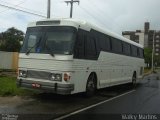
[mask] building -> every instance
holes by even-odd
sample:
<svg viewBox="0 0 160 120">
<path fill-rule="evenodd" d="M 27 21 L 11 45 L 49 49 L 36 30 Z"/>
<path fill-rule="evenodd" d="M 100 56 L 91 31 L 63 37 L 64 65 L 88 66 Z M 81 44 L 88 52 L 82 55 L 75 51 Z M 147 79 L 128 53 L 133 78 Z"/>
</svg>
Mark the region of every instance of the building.
<svg viewBox="0 0 160 120">
<path fill-rule="evenodd" d="M 148 47 L 152 49 L 153 47 L 153 40 L 154 38 L 155 51 L 155 55 L 160 55 L 160 31 L 154 30 L 150 30 L 150 23 L 148 22 L 147 21 L 144 25 L 144 30 L 128 31 L 123 31 L 122 34 L 124 37 L 136 42 L 144 46 L 144 47 Z"/>
<path fill-rule="evenodd" d="M 140 44 L 144 46 L 144 31 L 140 30 L 135 30 L 137 31 L 128 31 L 122 32 L 122 34 L 124 37 L 129 39 Z"/>
</svg>

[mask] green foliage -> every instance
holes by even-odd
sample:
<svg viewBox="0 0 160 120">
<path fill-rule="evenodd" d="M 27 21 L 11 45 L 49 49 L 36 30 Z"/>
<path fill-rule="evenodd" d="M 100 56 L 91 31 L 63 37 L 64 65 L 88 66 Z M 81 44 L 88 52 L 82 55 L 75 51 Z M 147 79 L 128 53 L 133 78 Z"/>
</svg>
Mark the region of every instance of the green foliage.
<svg viewBox="0 0 160 120">
<path fill-rule="evenodd" d="M 152 57 L 152 49 L 150 48 L 144 48 L 144 49 L 145 63 L 149 65 L 148 67 L 151 67 Z M 160 56 L 158 56 L 154 55 L 154 66 L 160 66 Z"/>
<path fill-rule="evenodd" d="M 152 49 L 150 48 L 144 48 L 144 49 L 145 63 L 148 64 L 150 65 L 147 67 L 151 67 L 152 57 Z"/>
<path fill-rule="evenodd" d="M 20 89 L 22 88 L 17 88 L 16 83 L 16 79 L 17 78 L 13 77 L 0 76 L 0 96 L 12 96 L 19 95 L 23 96 L 28 95 L 33 95 L 33 92 L 28 90 Z"/>
<path fill-rule="evenodd" d="M 156 67 L 159 66 L 160 66 L 160 55 L 154 57 L 154 62 Z"/>
<path fill-rule="evenodd" d="M 151 73 L 151 69 L 149 68 L 144 68 L 144 74 Z"/>
<path fill-rule="evenodd" d="M 24 33 L 21 31 L 13 27 L 11 29 L 10 27 L 7 31 L 0 33 L 0 38 L 1 42 L 0 46 L 0 50 L 4 51 L 13 52 L 19 52 L 21 45 L 20 46 L 20 41 L 23 41 L 24 37 Z"/>
</svg>

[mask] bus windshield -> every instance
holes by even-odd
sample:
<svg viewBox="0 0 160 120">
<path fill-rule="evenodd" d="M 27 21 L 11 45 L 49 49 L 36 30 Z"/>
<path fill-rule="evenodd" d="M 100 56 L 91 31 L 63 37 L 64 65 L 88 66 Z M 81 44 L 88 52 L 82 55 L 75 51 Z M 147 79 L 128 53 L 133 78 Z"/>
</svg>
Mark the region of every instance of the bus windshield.
<svg viewBox="0 0 160 120">
<path fill-rule="evenodd" d="M 22 48 L 20 52 L 23 53 L 29 54 L 30 53 L 38 53 L 55 54 L 64 54 L 69 55 L 73 54 L 73 45 L 75 41 L 76 37 L 76 28 L 63 26 L 42 26 L 40 27 L 34 27 L 28 28 L 26 34 Z"/>
</svg>

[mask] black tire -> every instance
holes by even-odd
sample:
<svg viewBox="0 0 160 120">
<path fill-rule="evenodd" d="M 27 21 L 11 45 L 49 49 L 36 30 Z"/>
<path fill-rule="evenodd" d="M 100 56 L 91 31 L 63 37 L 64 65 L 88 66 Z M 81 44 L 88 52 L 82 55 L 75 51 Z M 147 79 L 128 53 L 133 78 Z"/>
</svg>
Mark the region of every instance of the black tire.
<svg viewBox="0 0 160 120">
<path fill-rule="evenodd" d="M 96 87 L 97 89 L 96 84 L 96 78 L 94 74 L 91 74 L 88 79 L 87 81 L 86 88 L 86 92 L 85 93 L 86 97 L 90 97 L 94 95 L 96 91 Z"/>
<path fill-rule="evenodd" d="M 136 88 L 137 82 L 137 77 L 135 71 L 132 77 L 132 87 L 135 88 Z"/>
</svg>

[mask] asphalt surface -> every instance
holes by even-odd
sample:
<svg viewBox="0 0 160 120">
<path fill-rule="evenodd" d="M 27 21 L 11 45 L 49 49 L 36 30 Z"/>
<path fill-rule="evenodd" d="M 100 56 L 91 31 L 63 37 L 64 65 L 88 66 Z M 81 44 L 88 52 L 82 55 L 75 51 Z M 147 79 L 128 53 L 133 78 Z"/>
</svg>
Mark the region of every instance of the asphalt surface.
<svg viewBox="0 0 160 120">
<path fill-rule="evenodd" d="M 113 120 L 117 119 L 117 120 L 121 119 L 122 115 L 127 115 L 132 113 L 135 114 L 156 114 L 160 113 L 160 89 L 159 91 L 160 82 L 159 78 L 157 74 L 152 75 L 148 76 L 137 85 L 136 89 L 133 89 L 129 84 L 117 86 L 100 90 L 98 91 L 96 95 L 90 98 L 85 98 L 82 94 L 78 94 L 66 96 L 57 95 L 53 94 L 38 94 L 34 96 L 25 98 L 17 96 L 11 97 L 0 98 L 0 120 L 3 118 L 12 118 L 11 120 L 16 117 L 20 120 L 51 120 L 63 118 L 68 120 L 87 119 L 95 120 L 104 119 Z M 83 109 L 104 101 L 108 100 L 104 103 L 86 110 Z M 133 118 L 133 116 L 128 116 L 129 117 Z M 158 119 L 151 119 L 153 120 L 159 120 Z M 83 110 L 80 113 L 79 110 Z M 150 116 L 153 117 L 158 117 L 156 116 Z M 76 110 L 76 115 L 75 113 Z M 9 120 L 11 119 L 6 119 Z M 16 120 L 18 119 L 13 119 Z"/>
<path fill-rule="evenodd" d="M 76 120 L 102 120 L 100 119 L 104 120 L 108 119 L 109 120 L 116 120 L 114 119 L 121 120 L 126 119 L 133 120 L 131 119 L 138 120 L 160 120 L 160 81 L 158 75 L 154 74 L 152 74 L 144 79 L 144 80 L 140 82 L 136 88 L 129 93 L 123 95 L 119 97 L 117 97 L 97 106 L 94 106 L 94 107 L 80 112 L 78 111 L 74 113 L 72 113 L 66 116 L 63 116 L 60 118 L 57 119 Z"/>
</svg>

